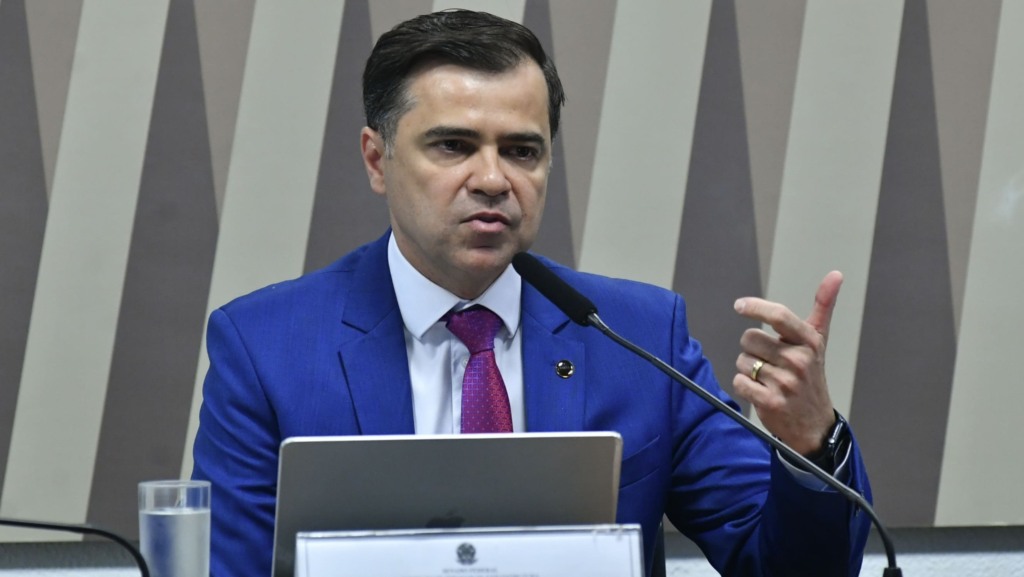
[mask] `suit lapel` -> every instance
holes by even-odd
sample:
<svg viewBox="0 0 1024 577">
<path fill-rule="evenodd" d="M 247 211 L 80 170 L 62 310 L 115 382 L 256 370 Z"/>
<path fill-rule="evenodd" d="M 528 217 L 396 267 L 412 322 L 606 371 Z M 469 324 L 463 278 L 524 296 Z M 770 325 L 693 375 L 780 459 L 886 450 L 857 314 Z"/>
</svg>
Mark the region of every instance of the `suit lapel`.
<svg viewBox="0 0 1024 577">
<path fill-rule="evenodd" d="M 388 234 L 369 246 L 357 265 L 343 314 L 342 339 L 339 356 L 355 409 L 361 434 L 414 434 L 413 406 L 407 356 L 404 339 L 404 327 L 395 296 L 387 261 Z"/>
<path fill-rule="evenodd" d="M 568 318 L 528 284 L 524 283 L 522 293 L 523 366 L 527 429 L 531 432 L 560 431 L 582 431 L 584 424 L 586 370 L 584 343 L 570 334 L 574 331 L 563 331 L 570 322 Z M 563 360 L 573 363 L 575 370 L 570 378 L 562 378 L 556 372 L 555 368 L 558 362 Z"/>
<path fill-rule="evenodd" d="M 339 352 L 339 358 L 355 409 L 361 434 L 414 434 L 413 405 L 403 325 L 387 262 L 388 234 L 370 245 L 356 266 L 342 321 L 342 341 Z M 529 285 L 524 283 L 522 293 L 523 371 L 527 430 L 531 432 L 584 430 L 586 363 L 584 343 L 573 335 L 569 319 Z M 569 379 L 560 377 L 555 370 L 557 362 L 570 361 L 576 370 Z"/>
</svg>

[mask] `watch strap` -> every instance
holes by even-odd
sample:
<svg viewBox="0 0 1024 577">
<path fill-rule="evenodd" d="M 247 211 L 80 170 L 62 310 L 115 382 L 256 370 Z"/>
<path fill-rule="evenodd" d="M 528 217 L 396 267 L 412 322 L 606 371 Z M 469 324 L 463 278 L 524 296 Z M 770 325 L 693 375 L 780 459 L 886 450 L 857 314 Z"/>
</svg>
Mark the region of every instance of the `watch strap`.
<svg viewBox="0 0 1024 577">
<path fill-rule="evenodd" d="M 826 472 L 832 474 L 836 471 L 846 457 L 852 438 L 848 422 L 838 411 L 834 410 L 835 422 L 828 430 L 823 440 L 822 445 L 818 452 L 808 456 L 807 459 Z M 796 463 L 782 455 L 791 465 L 802 468 L 801 463 Z"/>
</svg>

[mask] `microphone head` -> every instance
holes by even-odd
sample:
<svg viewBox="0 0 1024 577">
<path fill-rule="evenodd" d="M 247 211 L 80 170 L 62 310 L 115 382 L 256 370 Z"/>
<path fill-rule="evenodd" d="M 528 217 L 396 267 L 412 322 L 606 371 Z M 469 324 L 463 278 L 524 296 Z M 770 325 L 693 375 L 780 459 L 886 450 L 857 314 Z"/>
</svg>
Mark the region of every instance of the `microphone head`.
<svg viewBox="0 0 1024 577">
<path fill-rule="evenodd" d="M 512 260 L 512 265 L 518 274 L 576 323 L 585 326 L 591 325 L 589 315 L 597 313 L 597 308 L 592 302 L 577 291 L 532 255 L 524 251 L 515 255 Z"/>
</svg>

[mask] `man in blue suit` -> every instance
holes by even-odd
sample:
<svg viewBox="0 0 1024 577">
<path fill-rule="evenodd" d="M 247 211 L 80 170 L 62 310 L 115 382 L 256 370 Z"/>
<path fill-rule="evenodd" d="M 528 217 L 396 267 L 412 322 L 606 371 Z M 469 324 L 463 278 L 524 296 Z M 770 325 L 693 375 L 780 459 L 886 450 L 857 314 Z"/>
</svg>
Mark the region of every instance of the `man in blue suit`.
<svg viewBox="0 0 1024 577">
<path fill-rule="evenodd" d="M 509 266 L 513 255 L 530 247 L 540 224 L 554 139 L 564 98 L 557 72 L 532 33 L 518 24 L 476 12 L 448 11 L 406 21 L 379 39 L 363 73 L 367 126 L 361 132 L 361 150 L 372 190 L 387 199 L 392 227 L 384 236 L 316 272 L 254 292 L 215 311 L 209 320 L 209 367 L 194 454 L 194 477 L 213 481 L 212 575 L 258 576 L 270 573 L 278 450 L 281 440 L 294 436 L 461 432 L 467 421 L 470 351 L 448 327 L 450 317 L 479 306 L 499 320 L 492 357 L 502 381 L 500 420 L 516 431 L 618 430 L 624 441 L 618 521 L 643 525 L 649 574 L 654 540 L 663 513 L 700 547 L 723 575 L 850 576 L 858 574 L 868 527 L 867 517 L 688 391 L 593 330 L 577 326 L 522 280 Z M 830 400 L 824 373 L 825 343 L 841 276 L 833 272 L 821 282 L 812 314 L 804 321 L 780 304 L 749 297 L 736 301 L 738 313 L 773 326 L 778 336 L 751 328 L 742 337 L 734 388 L 755 407 L 767 430 L 868 495 L 870 489 L 857 447 Z M 579 273 L 545 260 L 544 264 L 595 301 L 607 323 L 725 400 L 707 361 L 688 332 L 682 297 L 652 286 Z"/>
</svg>

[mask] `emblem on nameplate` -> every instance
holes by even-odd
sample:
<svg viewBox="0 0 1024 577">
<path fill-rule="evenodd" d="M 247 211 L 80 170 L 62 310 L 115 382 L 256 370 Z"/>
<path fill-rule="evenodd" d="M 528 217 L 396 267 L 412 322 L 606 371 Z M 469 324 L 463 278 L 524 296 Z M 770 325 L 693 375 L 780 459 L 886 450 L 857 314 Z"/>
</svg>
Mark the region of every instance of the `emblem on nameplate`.
<svg viewBox="0 0 1024 577">
<path fill-rule="evenodd" d="M 476 563 L 476 551 L 474 546 L 469 543 L 462 543 L 457 549 L 458 563 L 465 565 L 471 565 Z"/>
</svg>

